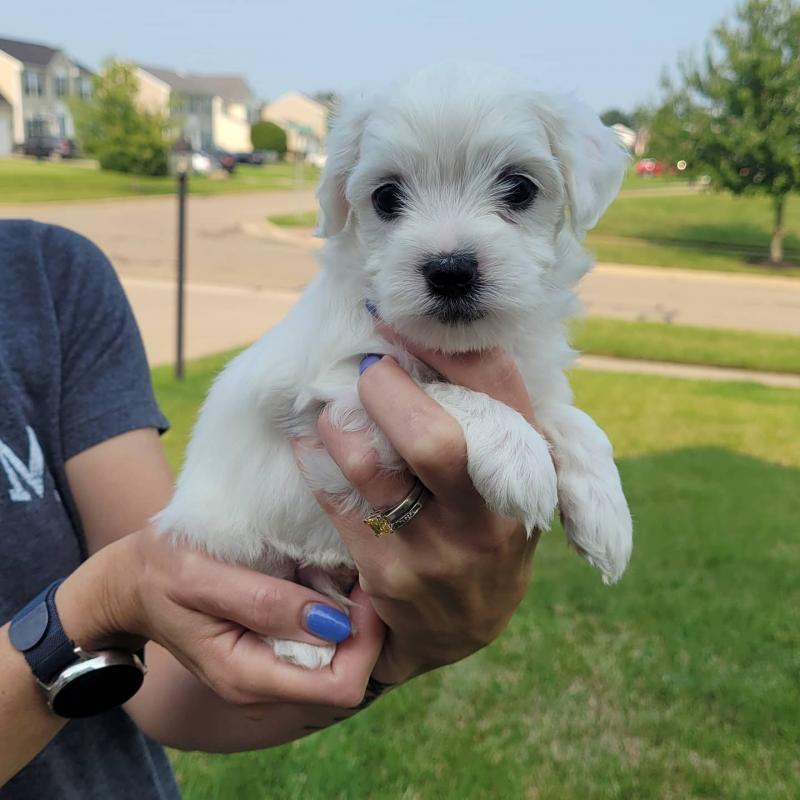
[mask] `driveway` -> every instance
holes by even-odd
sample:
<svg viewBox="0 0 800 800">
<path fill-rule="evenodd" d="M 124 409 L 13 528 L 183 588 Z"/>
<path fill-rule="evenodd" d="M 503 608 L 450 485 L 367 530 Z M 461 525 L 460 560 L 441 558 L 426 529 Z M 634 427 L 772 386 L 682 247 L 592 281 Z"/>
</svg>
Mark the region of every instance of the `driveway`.
<svg viewBox="0 0 800 800">
<path fill-rule="evenodd" d="M 280 319 L 317 270 L 314 251 L 319 244 L 308 236 L 271 229 L 263 222 L 268 215 L 304 211 L 315 206 L 313 192 L 307 190 L 218 196 L 192 196 L 189 201 L 187 248 L 187 355 L 193 356 L 247 343 Z M 627 319 L 668 320 L 677 323 L 800 334 L 800 280 L 600 264 L 582 283 L 578 290 L 589 314 Z M 173 344 L 176 206 L 174 197 L 109 201 L 70 204 L 0 205 L 0 217 L 29 217 L 70 227 L 89 237 L 106 251 L 121 276 L 140 324 L 152 364 L 171 360 Z"/>
</svg>

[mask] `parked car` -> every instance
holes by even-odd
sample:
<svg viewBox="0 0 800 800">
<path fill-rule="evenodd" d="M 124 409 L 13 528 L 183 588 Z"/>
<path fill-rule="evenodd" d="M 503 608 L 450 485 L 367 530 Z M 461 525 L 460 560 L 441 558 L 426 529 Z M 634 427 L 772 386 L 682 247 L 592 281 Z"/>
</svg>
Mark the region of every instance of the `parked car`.
<svg viewBox="0 0 800 800">
<path fill-rule="evenodd" d="M 56 137 L 42 135 L 38 136 L 29 136 L 26 140 L 23 146 L 22 151 L 25 155 L 34 156 L 41 159 L 49 157 L 56 147 L 59 141 Z"/>
<path fill-rule="evenodd" d="M 33 156 L 40 159 L 52 157 L 65 158 L 75 158 L 78 154 L 78 148 L 74 141 L 70 139 L 55 137 L 47 135 L 29 136 L 20 149 L 24 155 Z"/>
<path fill-rule="evenodd" d="M 78 158 L 79 152 L 77 145 L 73 139 L 64 138 L 59 140 L 52 154 L 63 159 L 69 159 Z"/>
<path fill-rule="evenodd" d="M 259 165 L 263 165 L 265 162 L 264 154 L 258 151 L 254 151 L 252 152 L 244 152 L 236 153 L 235 156 L 236 162 L 240 164 Z"/>
<path fill-rule="evenodd" d="M 317 152 L 315 153 L 310 153 L 306 154 L 305 159 L 305 163 L 320 168 L 324 168 L 327 158 L 326 153 Z"/>
<path fill-rule="evenodd" d="M 236 156 L 230 152 L 216 148 L 208 151 L 208 154 L 218 162 L 219 166 L 230 174 L 234 172 L 237 162 Z"/>
<path fill-rule="evenodd" d="M 640 176 L 659 176 L 663 174 L 664 170 L 664 164 L 661 162 L 653 158 L 645 158 L 640 160 L 636 163 L 635 168 L 636 174 Z"/>
<path fill-rule="evenodd" d="M 215 161 L 208 153 L 201 151 L 196 151 L 191 153 L 191 171 L 193 174 L 208 175 L 215 169 Z"/>
</svg>

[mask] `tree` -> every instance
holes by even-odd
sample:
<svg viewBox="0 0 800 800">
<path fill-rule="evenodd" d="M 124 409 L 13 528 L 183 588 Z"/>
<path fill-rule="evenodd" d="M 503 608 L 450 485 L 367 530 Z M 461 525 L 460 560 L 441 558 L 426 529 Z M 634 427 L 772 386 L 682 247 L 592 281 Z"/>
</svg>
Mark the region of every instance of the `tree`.
<svg viewBox="0 0 800 800">
<path fill-rule="evenodd" d="M 783 261 L 783 218 L 788 195 L 800 188 L 800 7 L 792 0 L 748 0 L 737 9 L 733 22 L 723 22 L 713 32 L 701 63 L 688 57 L 679 66 L 680 84 L 677 88 L 666 82 L 667 100 L 653 119 L 651 148 L 673 149 L 679 139 L 692 152 L 690 167 L 710 174 L 718 186 L 737 195 L 755 193 L 766 194 L 772 199 L 773 227 L 770 248 L 770 262 L 777 265 Z"/>
<path fill-rule="evenodd" d="M 254 150 L 263 151 L 276 151 L 282 158 L 287 150 L 287 140 L 286 133 L 281 127 L 274 123 L 269 121 L 261 121 L 252 125 L 251 130 L 251 140 Z"/>
<path fill-rule="evenodd" d="M 603 124 L 610 127 L 616 124 L 621 124 L 629 128 L 634 128 L 634 125 L 630 115 L 616 108 L 612 108 L 607 110 L 600 115 L 600 118 Z"/>
<path fill-rule="evenodd" d="M 329 90 L 315 92 L 311 97 L 318 102 L 326 106 L 330 110 L 337 106 L 339 102 L 339 97 L 336 92 Z"/>
<path fill-rule="evenodd" d="M 140 110 L 136 105 L 138 82 L 132 65 L 110 59 L 99 76 L 95 76 L 92 99 L 74 102 L 73 107 L 77 137 L 84 151 L 98 159 L 101 168 L 141 175 L 163 175 L 167 173 L 168 144 L 164 136 L 166 121 L 162 116 Z"/>
</svg>

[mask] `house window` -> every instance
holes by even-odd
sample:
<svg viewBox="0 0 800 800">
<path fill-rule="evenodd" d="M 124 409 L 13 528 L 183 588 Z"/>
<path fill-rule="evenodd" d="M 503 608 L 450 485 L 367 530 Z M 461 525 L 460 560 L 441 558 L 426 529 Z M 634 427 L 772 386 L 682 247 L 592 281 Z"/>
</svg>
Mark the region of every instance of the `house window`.
<svg viewBox="0 0 800 800">
<path fill-rule="evenodd" d="M 24 70 L 23 75 L 23 80 L 24 94 L 27 96 L 44 96 L 44 77 L 40 72 L 32 70 Z"/>
<path fill-rule="evenodd" d="M 66 97 L 69 93 L 69 79 L 65 76 L 59 75 L 55 77 L 55 93 L 57 97 Z"/>
<path fill-rule="evenodd" d="M 203 96 L 191 96 L 189 99 L 189 107 L 190 113 L 210 113 L 211 109 L 211 98 Z"/>
<path fill-rule="evenodd" d="M 28 140 L 33 137 L 40 137 L 48 135 L 47 122 L 44 118 L 39 117 L 36 117 L 25 120 L 26 140 Z"/>
<path fill-rule="evenodd" d="M 58 130 L 58 134 L 60 138 L 67 138 L 67 126 L 66 117 L 63 115 L 59 115 L 57 118 Z"/>
<path fill-rule="evenodd" d="M 185 113 L 187 104 L 185 96 L 174 92 L 170 95 L 170 112 L 177 115 Z"/>
<path fill-rule="evenodd" d="M 85 100 L 91 98 L 92 93 L 91 78 L 88 76 L 82 76 L 76 80 L 77 87 L 76 85 L 78 95 Z"/>
</svg>

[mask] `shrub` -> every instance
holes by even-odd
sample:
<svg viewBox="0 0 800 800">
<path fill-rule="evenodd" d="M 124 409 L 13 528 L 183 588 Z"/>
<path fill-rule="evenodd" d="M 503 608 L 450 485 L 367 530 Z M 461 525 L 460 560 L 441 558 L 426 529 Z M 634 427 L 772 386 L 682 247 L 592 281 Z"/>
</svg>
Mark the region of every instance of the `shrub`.
<svg viewBox="0 0 800 800">
<path fill-rule="evenodd" d="M 269 121 L 261 121 L 252 125 L 251 130 L 251 140 L 254 150 L 261 151 L 277 151 L 282 158 L 287 150 L 287 140 L 286 133 L 281 127 L 274 123 Z"/>
</svg>

